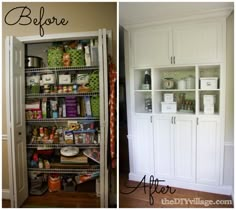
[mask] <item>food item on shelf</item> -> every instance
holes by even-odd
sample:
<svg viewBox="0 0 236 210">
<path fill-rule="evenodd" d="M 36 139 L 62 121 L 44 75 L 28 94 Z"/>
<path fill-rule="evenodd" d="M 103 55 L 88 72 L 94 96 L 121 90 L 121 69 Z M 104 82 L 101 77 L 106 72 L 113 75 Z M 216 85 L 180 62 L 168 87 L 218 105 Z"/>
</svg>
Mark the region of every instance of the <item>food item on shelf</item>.
<svg viewBox="0 0 236 210">
<path fill-rule="evenodd" d="M 66 67 L 70 66 L 70 64 L 71 62 L 69 53 L 64 53 L 63 56 L 63 65 Z"/>
<path fill-rule="evenodd" d="M 47 170 L 48 169 L 50 168 L 50 164 L 48 160 L 44 160 L 44 166 Z"/>
<path fill-rule="evenodd" d="M 86 109 L 86 116 L 91 116 L 92 114 L 91 110 L 90 97 L 88 96 L 84 96 L 85 105 Z"/>
<path fill-rule="evenodd" d="M 152 112 L 152 99 L 150 94 L 146 94 L 145 99 L 145 111 L 148 112 Z"/>
<path fill-rule="evenodd" d="M 66 144 L 73 144 L 74 143 L 73 136 L 73 132 L 71 131 L 64 131 L 64 140 Z"/>
<path fill-rule="evenodd" d="M 43 98 L 42 101 L 42 106 L 41 104 L 42 110 L 42 112 L 43 118 L 47 118 L 47 98 Z"/>
<path fill-rule="evenodd" d="M 75 176 L 75 180 L 77 184 L 80 184 L 90 180 L 98 178 L 100 176 L 100 172 L 92 172 L 94 173 L 90 173 L 88 174 Z"/>
<path fill-rule="evenodd" d="M 48 65 L 50 67 L 59 67 L 63 66 L 63 49 L 60 47 L 52 47 L 50 48 L 49 48 L 47 53 Z"/>
<path fill-rule="evenodd" d="M 59 175 L 55 174 L 51 174 L 50 176 L 49 174 L 48 181 L 48 190 L 49 192 L 53 192 L 60 191 L 61 189 L 61 180 Z"/>
</svg>

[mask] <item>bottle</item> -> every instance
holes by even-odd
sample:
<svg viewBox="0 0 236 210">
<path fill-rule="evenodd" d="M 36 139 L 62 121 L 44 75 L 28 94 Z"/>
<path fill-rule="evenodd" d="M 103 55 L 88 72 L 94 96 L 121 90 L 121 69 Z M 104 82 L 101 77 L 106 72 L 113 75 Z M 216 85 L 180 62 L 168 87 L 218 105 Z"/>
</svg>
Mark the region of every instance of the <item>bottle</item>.
<svg viewBox="0 0 236 210">
<path fill-rule="evenodd" d="M 152 102 L 151 95 L 150 94 L 146 94 L 145 99 L 145 111 L 148 112 L 152 112 Z"/>
<path fill-rule="evenodd" d="M 144 82 L 146 88 L 144 88 L 150 90 L 151 88 L 151 75 L 150 77 L 149 71 L 145 71 Z"/>
<path fill-rule="evenodd" d="M 46 107 L 47 111 L 47 118 L 51 118 L 51 112 L 50 101 L 47 101 L 47 109 Z"/>
</svg>

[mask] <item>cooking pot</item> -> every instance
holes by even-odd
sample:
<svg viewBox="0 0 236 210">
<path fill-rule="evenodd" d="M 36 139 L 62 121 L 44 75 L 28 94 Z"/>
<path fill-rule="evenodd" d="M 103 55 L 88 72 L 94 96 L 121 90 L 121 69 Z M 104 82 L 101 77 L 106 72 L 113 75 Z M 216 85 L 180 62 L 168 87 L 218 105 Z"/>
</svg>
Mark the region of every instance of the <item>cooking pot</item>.
<svg viewBox="0 0 236 210">
<path fill-rule="evenodd" d="M 163 81 L 163 88 L 166 89 L 173 89 L 175 84 L 174 81 L 174 79 L 172 78 L 164 78 Z"/>
<path fill-rule="evenodd" d="M 40 68 L 42 65 L 42 58 L 35 56 L 27 56 L 25 60 L 25 64 L 26 68 Z"/>
</svg>

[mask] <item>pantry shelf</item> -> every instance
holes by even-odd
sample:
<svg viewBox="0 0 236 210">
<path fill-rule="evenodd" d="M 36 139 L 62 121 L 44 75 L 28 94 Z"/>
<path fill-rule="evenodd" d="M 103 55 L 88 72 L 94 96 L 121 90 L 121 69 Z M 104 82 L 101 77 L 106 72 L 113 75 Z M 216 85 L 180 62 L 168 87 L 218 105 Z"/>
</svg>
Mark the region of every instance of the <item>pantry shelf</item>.
<svg viewBox="0 0 236 210">
<path fill-rule="evenodd" d="M 73 118 L 56 118 L 40 119 L 26 120 L 27 123 L 36 123 L 51 122 L 67 122 L 69 120 L 81 120 L 88 121 L 86 120 L 96 121 L 100 121 L 99 117 L 75 117 Z"/>
<path fill-rule="evenodd" d="M 84 148 L 97 148 L 101 145 L 99 144 L 48 144 L 40 143 L 37 143 L 33 144 L 27 144 L 27 148 L 39 148 L 39 146 L 42 151 L 44 148 L 47 149 L 52 149 L 66 147 L 70 146 Z"/>
<path fill-rule="evenodd" d="M 79 93 L 45 93 L 31 94 L 27 94 L 25 95 L 27 99 L 28 98 L 33 98 L 38 97 L 36 98 L 52 97 L 60 97 L 75 96 L 92 96 L 99 95 L 99 92 L 95 91 L 97 92 L 93 92 Z"/>
<path fill-rule="evenodd" d="M 52 71 L 58 72 L 71 71 L 92 71 L 97 70 L 100 68 L 97 66 L 90 66 L 74 67 L 71 66 L 67 67 L 50 67 L 34 68 L 27 68 L 25 69 L 25 73 L 52 73 Z"/>
<path fill-rule="evenodd" d="M 86 174 L 95 172 L 99 172 L 100 171 L 99 166 L 95 166 L 97 167 L 86 168 L 88 169 L 81 168 L 75 169 L 68 169 L 52 168 L 48 169 L 42 168 L 28 168 L 28 171 L 30 172 L 34 172 L 49 173 L 53 173 L 66 174 L 70 173 L 68 174 L 76 174 L 78 173 L 83 174 L 81 173 Z"/>
<path fill-rule="evenodd" d="M 196 90 L 194 89 L 158 89 L 153 91 L 157 92 L 192 92 Z"/>
</svg>

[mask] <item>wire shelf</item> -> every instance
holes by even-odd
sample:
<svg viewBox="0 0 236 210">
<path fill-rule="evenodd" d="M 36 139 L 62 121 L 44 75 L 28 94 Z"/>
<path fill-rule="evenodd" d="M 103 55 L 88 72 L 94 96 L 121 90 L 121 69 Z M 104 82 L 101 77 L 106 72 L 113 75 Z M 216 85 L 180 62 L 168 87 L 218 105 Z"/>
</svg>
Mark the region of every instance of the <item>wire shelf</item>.
<svg viewBox="0 0 236 210">
<path fill-rule="evenodd" d="M 48 173 L 52 173 L 71 174 L 76 173 L 74 174 L 80 173 L 89 174 L 87 173 L 99 172 L 100 170 L 99 166 L 95 167 L 97 168 L 90 168 L 84 169 L 80 168 L 76 169 L 68 169 L 52 168 L 48 169 L 42 168 L 43 169 L 37 168 L 28 168 L 28 171 L 31 172 L 35 172 Z"/>
<path fill-rule="evenodd" d="M 41 123 L 46 122 L 44 123 L 49 122 L 67 122 L 69 120 L 74 120 L 89 121 L 99 121 L 101 120 L 97 117 L 76 117 L 72 118 L 54 118 L 38 119 L 26 120 L 27 123 Z"/>
<path fill-rule="evenodd" d="M 46 73 L 54 71 L 57 72 L 74 71 L 92 71 L 97 70 L 100 68 L 97 66 L 90 66 L 76 67 L 70 66 L 68 67 L 50 67 L 34 68 L 26 68 L 25 71 L 26 74 L 31 73 Z"/>
<path fill-rule="evenodd" d="M 99 148 L 100 146 L 100 144 L 51 144 L 37 143 L 33 144 L 35 143 L 31 144 L 27 144 L 27 148 L 36 148 L 40 147 L 40 149 L 44 149 L 43 148 L 47 149 L 52 148 L 52 149 L 66 147 L 70 146 L 84 148 Z"/>
<path fill-rule="evenodd" d="M 31 94 L 27 94 L 25 95 L 27 99 L 28 98 L 33 98 L 38 97 L 36 98 L 52 97 L 60 97 L 75 96 L 90 96 L 99 95 L 99 92 L 95 91 L 97 92 L 78 93 L 43 93 Z"/>
</svg>

